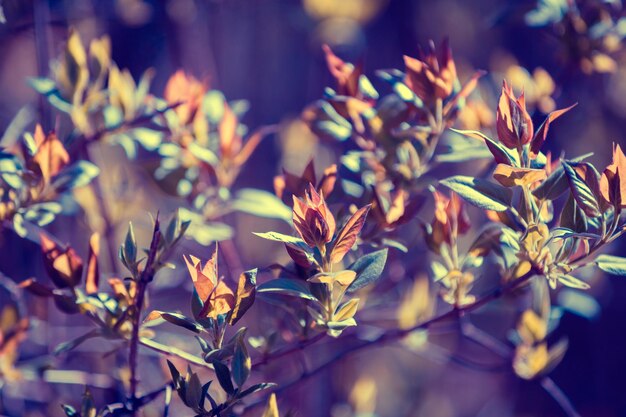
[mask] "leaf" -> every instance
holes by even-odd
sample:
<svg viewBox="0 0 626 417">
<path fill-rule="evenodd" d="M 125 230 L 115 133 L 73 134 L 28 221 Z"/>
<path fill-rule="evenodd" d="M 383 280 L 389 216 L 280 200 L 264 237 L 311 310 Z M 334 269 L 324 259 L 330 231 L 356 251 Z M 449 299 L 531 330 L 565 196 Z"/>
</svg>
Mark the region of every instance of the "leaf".
<svg viewBox="0 0 626 417">
<path fill-rule="evenodd" d="M 340 231 L 336 239 L 331 252 L 330 259 L 331 263 L 337 263 L 341 261 L 345 255 L 352 247 L 355 243 L 361 230 L 364 226 L 365 220 L 372 205 L 367 205 L 355 212 Z"/>
<path fill-rule="evenodd" d="M 348 267 L 348 269 L 356 272 L 357 276 L 347 290 L 348 293 L 354 292 L 368 285 L 377 281 L 381 276 L 387 259 L 388 249 L 384 248 L 361 257 Z"/>
<path fill-rule="evenodd" d="M 95 404 L 93 397 L 91 393 L 86 386 L 83 396 L 81 408 L 81 417 L 96 417 L 97 410 Z"/>
<path fill-rule="evenodd" d="M 559 226 L 565 228 L 570 229 L 578 233 L 585 233 L 588 229 L 588 223 L 586 215 L 576 202 L 573 196 L 571 193 L 566 202 L 560 215 Z"/>
<path fill-rule="evenodd" d="M 565 113 L 570 110 L 578 104 L 576 103 L 569 107 L 562 109 L 557 110 L 550 112 L 535 134 L 530 144 L 530 158 L 535 159 L 539 153 L 540 149 L 544 143 L 546 139 L 550 124 L 552 122 Z"/>
<path fill-rule="evenodd" d="M 58 344 L 53 351 L 53 355 L 59 355 L 74 349 L 84 342 L 92 338 L 96 337 L 100 335 L 100 330 L 96 329 L 69 341 Z"/>
<path fill-rule="evenodd" d="M 265 239 L 274 241 L 281 242 L 295 249 L 302 250 L 309 253 L 310 249 L 309 246 L 302 239 L 292 236 L 276 232 L 269 232 L 261 233 L 253 232 L 253 234 L 257 236 Z"/>
<path fill-rule="evenodd" d="M 137 246 L 133 227 L 132 222 L 129 222 L 128 230 L 120 253 L 123 255 L 121 260 L 129 269 L 134 270 L 133 266 L 134 266 L 136 262 L 137 252 Z"/>
<path fill-rule="evenodd" d="M 536 182 L 546 179 L 546 171 L 542 169 L 520 168 L 513 167 L 509 165 L 498 164 L 493 174 L 494 179 L 504 186 L 507 187 L 531 185 Z"/>
<path fill-rule="evenodd" d="M 615 275 L 626 276 L 626 258 L 622 257 L 615 256 L 602 254 L 597 257 L 594 263 L 603 271 Z"/>
<path fill-rule="evenodd" d="M 578 206 L 582 209 L 587 216 L 596 217 L 600 215 L 600 210 L 598 202 L 593 192 L 576 170 L 573 168 L 569 162 L 563 161 L 562 165 L 570 185 L 570 189 Z"/>
<path fill-rule="evenodd" d="M 481 132 L 469 130 L 458 130 L 453 128 L 449 129 L 457 133 L 484 141 L 487 147 L 493 156 L 496 163 L 517 166 L 520 164 L 515 157 L 511 154 L 501 145 L 492 139 L 481 133 Z"/>
<path fill-rule="evenodd" d="M 194 321 L 179 313 L 166 312 L 162 311 L 154 310 L 148 314 L 148 315 L 144 320 L 144 324 L 158 319 L 162 319 L 170 323 L 194 332 L 199 334 L 203 329 L 203 327 Z"/>
<path fill-rule="evenodd" d="M 554 200 L 557 198 L 568 189 L 569 185 L 563 169 L 563 164 L 560 164 L 548 177 L 547 179 L 540 184 L 537 188 L 533 190 L 533 193 L 537 198 L 542 199 Z M 589 153 L 573 159 L 570 161 L 576 163 L 581 162 L 593 155 L 593 153 Z"/>
<path fill-rule="evenodd" d="M 235 304 L 230 313 L 228 321 L 231 326 L 237 323 L 239 320 L 254 303 L 256 291 L 256 278 L 258 270 L 256 268 L 252 270 L 243 272 L 239 278 L 237 291 L 235 295 Z"/>
<path fill-rule="evenodd" d="M 439 182 L 458 194 L 471 204 L 483 209 L 497 211 L 505 211 L 510 207 L 512 196 L 511 190 L 494 183 L 480 179 L 460 175 L 447 178 Z"/>
<path fill-rule="evenodd" d="M 100 169 L 95 165 L 87 161 L 81 160 L 65 168 L 58 174 L 52 178 L 52 187 L 56 189 L 58 193 L 62 193 L 72 189 L 87 185 L 100 173 Z"/>
<path fill-rule="evenodd" d="M 238 191 L 232 205 L 232 209 L 254 215 L 259 217 L 279 219 L 291 224 L 292 220 L 292 210 L 280 199 L 273 194 L 262 190 L 247 188 Z"/>
<path fill-rule="evenodd" d="M 238 387 L 242 387 L 250 375 L 251 367 L 251 360 L 246 348 L 243 335 L 238 338 L 235 344 L 234 352 L 231 366 L 233 379 Z"/>
<path fill-rule="evenodd" d="M 257 287 L 257 293 L 261 294 L 264 293 L 275 293 L 302 298 L 308 300 L 317 301 L 317 298 L 311 293 L 308 285 L 306 282 L 294 279 L 284 278 L 278 278 L 267 282 Z"/>
<path fill-rule="evenodd" d="M 61 406 L 63 410 L 67 417 L 80 417 L 80 415 L 76 410 L 76 409 L 71 406 L 66 404 L 62 404 Z"/>
<path fill-rule="evenodd" d="M 279 417 L 279 411 L 277 405 L 276 395 L 273 392 L 270 396 L 262 417 Z"/>
<path fill-rule="evenodd" d="M 274 383 L 260 383 L 252 386 L 240 392 L 238 396 L 240 398 L 242 398 L 246 396 L 257 392 L 266 389 L 271 388 L 276 386 L 276 384 Z"/>
<path fill-rule="evenodd" d="M 216 375 L 218 379 L 219 384 L 224 390 L 230 396 L 235 390 L 232 384 L 230 372 L 227 366 L 223 363 L 216 360 L 211 362 L 214 367 Z"/>
<path fill-rule="evenodd" d="M 587 294 L 582 292 L 569 289 L 564 289 L 559 292 L 557 298 L 559 307 L 565 310 L 584 318 L 591 320 L 597 317 L 600 312 L 600 306 L 593 296 Z"/>
<path fill-rule="evenodd" d="M 557 277 L 558 281 L 564 285 L 571 288 L 584 289 L 589 289 L 590 285 L 581 280 L 577 278 L 570 275 L 563 274 L 559 274 Z"/>
<path fill-rule="evenodd" d="M 333 317 L 333 321 L 337 321 L 339 322 L 347 320 L 353 318 L 357 311 L 359 303 L 359 299 L 355 298 L 350 300 L 341 306 L 338 310 Z"/>
</svg>

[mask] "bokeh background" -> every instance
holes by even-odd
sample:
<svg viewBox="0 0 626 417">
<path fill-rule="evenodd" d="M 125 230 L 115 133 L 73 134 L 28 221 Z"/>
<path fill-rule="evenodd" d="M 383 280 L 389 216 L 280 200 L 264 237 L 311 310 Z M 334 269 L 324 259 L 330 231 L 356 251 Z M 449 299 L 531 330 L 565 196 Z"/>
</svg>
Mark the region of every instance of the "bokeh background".
<svg viewBox="0 0 626 417">
<path fill-rule="evenodd" d="M 348 61 L 363 60 L 365 70 L 376 87 L 385 88 L 374 75 L 376 69 L 403 68 L 402 55 L 416 56 L 418 44 L 449 38 L 463 81 L 476 69 L 490 70 L 479 90 L 494 112 L 500 80 L 508 67 L 517 64 L 531 71 L 542 66 L 558 85 L 551 95 L 559 108 L 578 102 L 576 109 L 551 127 L 548 147 L 558 154 L 565 149 L 570 156 L 595 151 L 592 161 L 602 168 L 610 159 L 611 142 L 626 144 L 626 62 L 617 53 L 614 72 L 587 74 L 572 68 L 563 58 L 561 45 L 548 28 L 528 27 L 523 16 L 537 4 L 533 1 L 471 0 L 73 0 L 0 0 L 6 20 L 0 27 L 0 132 L 5 130 L 16 113 L 27 104 L 33 105 L 46 129 L 56 125 L 48 109 L 36 106 L 40 99 L 26 83 L 26 77 L 48 74 L 48 62 L 61 51 L 70 26 L 76 28 L 85 40 L 107 33 L 111 37 L 113 58 L 119 66 L 128 68 L 137 79 L 148 67 L 157 69 L 151 91 L 160 95 L 169 76 L 181 67 L 232 99 L 248 99 L 251 108 L 243 121 L 250 127 L 279 123 L 280 134 L 263 142 L 241 175 L 236 187 L 256 187 L 269 190 L 281 164 L 297 172 L 314 152 L 322 160 L 333 160 L 333 147 L 319 144 L 296 120 L 303 109 L 322 95 L 324 87 L 332 84 L 321 49 L 323 42 L 332 45 L 336 53 Z M 359 353 L 282 395 L 279 403 L 284 411 L 294 408 L 300 416 L 351 416 L 357 410 L 382 416 L 470 417 L 560 416 L 562 412 L 538 385 L 521 381 L 506 372 L 485 373 L 468 370 L 440 358 L 415 355 L 393 346 Z M 593 319 L 565 313 L 555 336 L 568 335 L 570 350 L 552 376 L 584 417 L 626 417 L 626 301 L 626 280 L 598 278 L 592 291 L 602 308 Z M 82 389 L 79 383 L 44 386 L 35 382 L 18 387 L 5 387 L 0 414 L 34 416 L 60 415 L 59 401 L 75 398 Z M 158 191 L 147 176 L 131 169 L 118 152 L 103 150 L 98 159 L 110 174 L 124 179 L 133 196 L 111 188 L 108 195 L 126 201 L 125 212 L 118 215 L 118 241 L 123 237 L 125 221 L 133 212 L 149 210 Z M 42 271 L 38 247 L 20 243 L 10 231 L 4 231 L 1 244 L 0 271 L 18 281 Z M 36 362 L 44 349 L 80 332 L 85 323 L 54 316 L 48 308 L 30 300 L 29 308 L 37 316 L 53 323 L 37 332 L 27 352 Z M 105 375 L 115 356 L 93 361 L 93 352 L 106 352 L 105 347 L 87 344 L 63 367 Z M 243 248 L 243 261 L 251 267 L 263 262 L 268 252 L 242 233 L 237 243 Z M 185 277 L 159 277 L 158 290 L 152 299 L 153 305 L 173 304 L 171 288 L 177 287 Z M 90 226 L 84 219 L 52 226 L 52 231 L 70 243 Z M 92 378 L 99 400 L 115 400 L 109 389 L 112 382 L 104 376 Z M 472 345 L 456 340 L 443 340 L 466 353 L 488 361 L 489 357 Z M 236 220 L 242 230 L 252 229 L 252 220 L 244 216 Z M 144 370 L 146 381 L 153 374 L 162 379 L 160 368 Z M 505 322 L 501 328 L 489 328 L 496 333 L 513 325 Z M 624 252 L 625 245 L 613 247 L 617 253 Z M 194 343 L 190 338 L 175 344 Z M 260 408 L 249 415 L 260 415 Z"/>
</svg>

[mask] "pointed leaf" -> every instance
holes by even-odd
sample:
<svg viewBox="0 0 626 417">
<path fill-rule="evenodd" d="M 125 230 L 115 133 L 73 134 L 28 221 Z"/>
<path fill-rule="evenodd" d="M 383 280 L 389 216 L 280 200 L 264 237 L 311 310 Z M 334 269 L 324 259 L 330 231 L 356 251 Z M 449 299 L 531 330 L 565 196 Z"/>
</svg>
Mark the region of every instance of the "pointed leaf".
<svg viewBox="0 0 626 417">
<path fill-rule="evenodd" d="M 341 230 L 338 235 L 334 244 L 330 257 L 331 263 L 337 263 L 341 261 L 345 255 L 352 247 L 355 243 L 361 230 L 364 226 L 365 220 L 372 205 L 367 205 L 358 210 L 348 221 Z"/>
</svg>

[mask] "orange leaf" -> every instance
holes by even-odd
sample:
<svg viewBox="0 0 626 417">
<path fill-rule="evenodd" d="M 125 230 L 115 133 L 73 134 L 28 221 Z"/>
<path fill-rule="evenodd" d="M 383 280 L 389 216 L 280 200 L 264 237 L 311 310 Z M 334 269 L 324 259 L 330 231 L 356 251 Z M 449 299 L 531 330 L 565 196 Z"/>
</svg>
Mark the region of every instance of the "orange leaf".
<svg viewBox="0 0 626 417">
<path fill-rule="evenodd" d="M 33 160 L 40 169 L 43 179 L 47 182 L 63 168 L 69 163 L 69 155 L 61 142 L 54 133 L 49 133 L 46 137 L 39 123 L 35 130 L 34 137 L 37 147 L 37 151 L 33 156 Z"/>
<path fill-rule="evenodd" d="M 352 247 L 355 243 L 360 232 L 363 226 L 368 213 L 372 205 L 367 205 L 358 210 L 348 221 L 338 234 L 330 256 L 330 261 L 333 263 L 337 263 L 341 261 L 345 255 Z"/>
<path fill-rule="evenodd" d="M 576 103 L 566 108 L 553 111 L 549 113 L 547 117 L 538 130 L 531 142 L 530 147 L 530 156 L 532 159 L 536 158 L 542 146 L 546 140 L 550 124 L 552 122 L 562 115 L 570 110 L 578 104 Z"/>
</svg>

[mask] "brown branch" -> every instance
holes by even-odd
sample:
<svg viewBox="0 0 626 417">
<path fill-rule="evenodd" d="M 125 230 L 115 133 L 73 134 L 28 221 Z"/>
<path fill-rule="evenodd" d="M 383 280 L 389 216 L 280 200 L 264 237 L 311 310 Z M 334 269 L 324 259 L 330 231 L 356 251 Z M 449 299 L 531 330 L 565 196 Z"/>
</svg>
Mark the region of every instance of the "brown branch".
<svg viewBox="0 0 626 417">
<path fill-rule="evenodd" d="M 552 379 L 548 377 L 545 377 L 540 380 L 540 384 L 545 391 L 554 399 L 563 411 L 568 417 L 581 417 L 580 415 L 574 407 L 569 399 L 565 394 Z"/>
<path fill-rule="evenodd" d="M 135 298 L 133 305 L 134 313 L 132 319 L 132 335 L 130 340 L 129 353 L 129 365 L 131 374 L 130 381 L 130 396 L 132 416 L 136 416 L 136 409 L 135 404 L 137 399 L 136 394 L 138 382 L 137 371 L 137 362 L 139 339 L 139 333 L 140 321 L 147 285 L 153 280 L 155 272 L 155 262 L 161 235 L 159 227 L 158 213 L 157 212 L 152 238 L 148 255 L 143 271 L 140 273 L 137 282 L 137 288 Z"/>
</svg>

